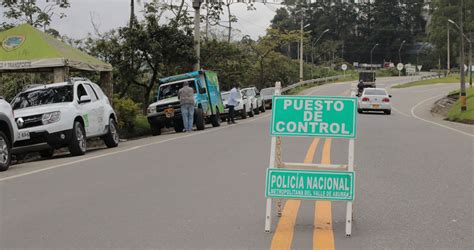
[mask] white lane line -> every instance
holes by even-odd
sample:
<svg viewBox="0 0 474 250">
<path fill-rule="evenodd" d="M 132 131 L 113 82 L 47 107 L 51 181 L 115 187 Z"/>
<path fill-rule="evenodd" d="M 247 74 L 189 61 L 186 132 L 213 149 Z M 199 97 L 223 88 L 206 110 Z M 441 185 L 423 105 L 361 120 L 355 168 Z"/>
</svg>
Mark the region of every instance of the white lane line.
<svg viewBox="0 0 474 250">
<path fill-rule="evenodd" d="M 428 101 L 432 100 L 436 98 L 439 98 L 446 95 L 444 93 L 443 95 L 439 95 L 434 97 L 431 97 L 420 102 L 414 106 L 412 107 L 411 112 L 412 116 L 415 118 L 428 123 L 442 127 L 459 133 L 472 137 L 474 137 L 474 134 L 467 133 L 463 131 L 447 126 L 433 121 L 427 120 L 416 115 L 415 113 L 415 109 Z"/>
<path fill-rule="evenodd" d="M 392 105 L 391 109 L 392 107 L 392 111 L 393 110 L 398 113 L 409 118 L 414 118 L 412 116 L 405 113 L 399 110 Z"/>
<path fill-rule="evenodd" d="M 186 138 L 196 136 L 203 134 L 214 132 L 225 129 L 231 127 L 238 126 L 238 124 L 234 124 L 236 125 L 231 125 L 207 130 L 200 132 L 196 132 L 182 136 L 177 137 L 164 140 L 156 142 L 145 144 L 118 151 L 103 154 L 69 162 L 64 163 L 32 171 L 3 178 L 0 178 L 0 182 L 6 181 L 30 175 L 47 171 L 76 164 L 83 162 L 101 158 L 114 155 L 132 151 L 143 148 L 164 143 L 177 140 Z M 266 114 L 268 115 L 261 116 L 257 118 L 239 123 L 240 124 L 244 124 L 257 121 L 263 118 L 270 116 L 270 114 Z"/>
</svg>

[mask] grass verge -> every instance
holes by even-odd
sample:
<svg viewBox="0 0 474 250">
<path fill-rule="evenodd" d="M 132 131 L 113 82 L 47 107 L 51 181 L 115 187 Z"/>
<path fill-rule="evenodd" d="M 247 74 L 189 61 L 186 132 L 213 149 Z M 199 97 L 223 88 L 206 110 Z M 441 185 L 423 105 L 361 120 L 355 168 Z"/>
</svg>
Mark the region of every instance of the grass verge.
<svg viewBox="0 0 474 250">
<path fill-rule="evenodd" d="M 393 88 L 405 88 L 417 86 L 427 85 L 443 83 L 458 83 L 461 81 L 460 80 L 459 76 L 448 76 L 450 77 L 443 78 L 439 78 L 424 80 L 417 81 L 404 84 L 397 85 L 392 87 Z"/>
<path fill-rule="evenodd" d="M 467 111 L 463 112 L 461 112 L 461 104 L 459 98 L 456 102 L 449 110 L 447 119 L 451 121 L 454 121 L 464 123 L 474 124 L 474 88 L 468 88 L 466 93 L 467 101 Z M 453 94 L 455 93 L 451 93 L 449 94 Z"/>
</svg>

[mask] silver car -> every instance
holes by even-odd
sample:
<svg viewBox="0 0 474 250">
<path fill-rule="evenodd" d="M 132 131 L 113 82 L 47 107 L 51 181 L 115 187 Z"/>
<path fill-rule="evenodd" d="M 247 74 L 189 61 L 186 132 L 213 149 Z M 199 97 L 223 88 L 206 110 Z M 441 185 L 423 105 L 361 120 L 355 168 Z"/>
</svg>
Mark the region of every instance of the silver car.
<svg viewBox="0 0 474 250">
<path fill-rule="evenodd" d="M 362 113 L 365 111 L 382 111 L 386 114 L 391 115 L 391 102 L 390 98 L 393 97 L 387 93 L 385 89 L 381 88 L 365 88 L 362 94 L 359 98 L 358 105 L 358 113 Z"/>
<path fill-rule="evenodd" d="M 268 87 L 270 88 L 265 88 L 260 91 L 265 108 L 272 108 L 272 99 L 275 92 L 275 88 L 273 87 Z"/>
</svg>

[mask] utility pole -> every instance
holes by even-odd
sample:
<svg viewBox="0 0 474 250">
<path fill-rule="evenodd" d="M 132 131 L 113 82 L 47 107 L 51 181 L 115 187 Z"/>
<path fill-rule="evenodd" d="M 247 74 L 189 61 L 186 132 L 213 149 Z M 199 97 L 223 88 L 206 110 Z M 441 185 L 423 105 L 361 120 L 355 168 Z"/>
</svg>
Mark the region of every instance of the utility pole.
<svg viewBox="0 0 474 250">
<path fill-rule="evenodd" d="M 473 68 L 472 61 L 472 33 L 470 33 L 469 40 L 469 72 L 470 78 L 469 83 L 471 89 L 472 87 L 472 66 Z"/>
<path fill-rule="evenodd" d="M 467 110 L 466 101 L 466 88 L 465 83 L 464 62 L 464 29 L 463 31 L 464 23 L 463 17 L 464 12 L 463 7 L 463 0 L 461 0 L 461 4 L 460 9 L 461 7 L 460 22 L 460 41 L 460 62 L 461 82 L 460 96 L 461 106 L 461 112 L 465 112 Z"/>
<path fill-rule="evenodd" d="M 399 62 L 402 63 L 401 55 L 401 51 L 403 46 L 406 42 L 406 40 L 403 40 L 400 46 L 399 51 Z"/>
<path fill-rule="evenodd" d="M 448 76 L 450 72 L 450 33 L 449 24 L 448 22 L 447 31 L 447 72 L 446 76 Z"/>
<path fill-rule="evenodd" d="M 300 36 L 300 57 L 299 55 L 300 63 L 300 69 L 299 80 L 301 84 L 303 81 L 304 76 L 303 73 L 303 65 L 304 67 L 303 60 L 303 39 L 304 27 L 304 23 L 303 12 L 301 16 L 300 33 L 301 33 Z"/>
<path fill-rule="evenodd" d="M 373 52 L 375 48 L 380 44 L 376 43 L 371 50 L 370 55 L 370 63 L 371 71 L 373 71 L 373 59 L 372 61 L 373 57 Z"/>
<path fill-rule="evenodd" d="M 200 42 L 201 38 L 200 29 L 200 7 L 202 3 L 202 0 L 193 0 L 193 7 L 195 11 L 194 22 L 194 35 L 195 51 L 197 59 L 197 61 L 194 67 L 194 70 L 200 70 Z"/>
</svg>

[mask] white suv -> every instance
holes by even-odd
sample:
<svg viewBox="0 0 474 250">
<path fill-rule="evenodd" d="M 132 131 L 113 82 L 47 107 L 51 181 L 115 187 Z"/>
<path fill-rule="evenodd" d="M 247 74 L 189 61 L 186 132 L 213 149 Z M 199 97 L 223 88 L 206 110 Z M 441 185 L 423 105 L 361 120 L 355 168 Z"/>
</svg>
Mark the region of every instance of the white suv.
<svg viewBox="0 0 474 250">
<path fill-rule="evenodd" d="M 266 111 L 264 103 L 260 94 L 260 93 L 256 87 L 248 87 L 250 88 L 246 88 L 242 89 L 242 91 L 248 99 L 249 99 L 255 114 L 259 114 L 260 112 L 264 112 Z"/>
<path fill-rule="evenodd" d="M 72 155 L 84 155 L 87 149 L 86 139 L 100 136 L 108 147 L 116 147 L 120 141 L 117 129 L 117 120 L 116 115 L 108 99 L 102 91 L 99 86 L 84 78 L 72 78 L 67 82 L 34 86 L 17 95 L 11 103 L 15 114 L 15 120 L 19 130 L 18 138 L 15 144 L 14 152 L 23 153 L 33 151 L 38 151 L 42 157 L 47 158 L 51 157 L 56 149 L 67 146 Z"/>
<path fill-rule="evenodd" d="M 0 172 L 8 170 L 11 160 L 11 150 L 12 146 L 16 139 L 17 135 L 17 129 L 14 120 L 14 116 L 10 104 L 4 100 L 0 96 Z"/>
</svg>

